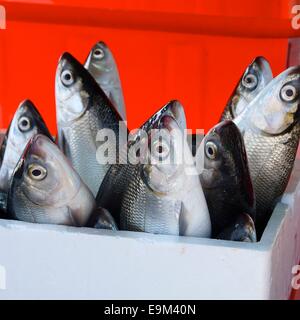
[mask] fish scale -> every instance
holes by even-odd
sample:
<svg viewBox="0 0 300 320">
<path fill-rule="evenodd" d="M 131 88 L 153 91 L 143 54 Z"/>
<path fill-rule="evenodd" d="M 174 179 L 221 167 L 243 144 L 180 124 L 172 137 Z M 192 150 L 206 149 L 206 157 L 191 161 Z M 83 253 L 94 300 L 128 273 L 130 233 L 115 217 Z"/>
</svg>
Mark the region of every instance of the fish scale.
<svg viewBox="0 0 300 320">
<path fill-rule="evenodd" d="M 143 231 L 146 227 L 146 223 L 145 219 L 146 213 L 146 197 L 145 199 L 146 194 L 143 191 L 143 183 L 140 179 L 136 180 L 136 175 L 133 174 L 134 179 L 129 182 L 128 188 L 126 193 L 123 198 L 121 208 L 120 217 L 121 223 L 121 227 L 127 230 L 138 231 Z"/>
<path fill-rule="evenodd" d="M 69 142 L 68 148 L 64 150 L 68 158 L 70 159 L 73 166 L 80 175 L 82 179 L 95 194 L 99 188 L 99 184 L 102 180 L 110 165 L 101 165 L 97 162 L 96 155 L 97 147 L 96 142 L 96 130 L 97 124 L 95 124 L 96 118 L 90 115 L 90 111 L 86 114 L 75 123 L 72 123 L 71 126 L 64 129 L 63 134 Z"/>
<path fill-rule="evenodd" d="M 277 200 L 282 194 L 286 188 L 296 156 L 300 135 L 300 124 L 298 121 L 291 131 L 281 135 L 274 136 L 260 135 L 250 130 L 245 132 L 244 137 L 249 161 L 249 165 L 256 195 L 257 195 L 257 206 L 256 204 L 258 225 L 265 225 L 269 216 L 273 210 Z"/>
<path fill-rule="evenodd" d="M 139 170 L 133 167 L 133 172 L 128 172 L 129 177 L 134 177 L 130 181 L 123 198 L 120 215 L 121 215 L 121 228 L 134 231 L 143 231 L 151 233 L 179 235 L 179 229 L 178 222 L 181 205 L 177 205 L 178 201 L 171 199 L 166 199 L 162 200 L 160 196 L 148 191 L 138 172 Z"/>
</svg>

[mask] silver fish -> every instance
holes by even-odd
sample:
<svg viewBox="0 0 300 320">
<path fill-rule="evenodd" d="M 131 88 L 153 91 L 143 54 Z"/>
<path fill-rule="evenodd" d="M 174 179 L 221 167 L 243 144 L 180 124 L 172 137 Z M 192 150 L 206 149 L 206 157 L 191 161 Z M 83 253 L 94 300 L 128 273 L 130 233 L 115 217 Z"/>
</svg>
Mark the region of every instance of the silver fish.
<svg viewBox="0 0 300 320">
<path fill-rule="evenodd" d="M 87 58 L 84 66 L 91 74 L 95 79 L 96 81 L 106 94 L 112 103 L 116 108 L 125 122 L 126 118 L 126 111 L 122 88 L 118 70 L 117 65 L 114 58 L 112 53 L 108 46 L 104 42 L 100 41 L 94 45 Z"/>
<path fill-rule="evenodd" d="M 135 164 L 131 163 L 126 164 L 112 165 L 105 178 L 97 196 L 97 204 L 109 210 L 116 220 L 122 230 L 140 231 L 149 233 L 204 237 L 211 237 L 211 223 L 207 206 L 188 144 L 179 144 L 183 139 L 182 133 L 186 124 L 183 108 L 178 101 L 172 101 L 150 118 L 141 128 L 146 136 L 138 132 L 129 139 L 127 150 L 128 155 L 133 149 L 133 154 L 138 154 L 140 158 L 149 161 L 141 161 Z M 155 136 L 152 129 L 159 129 L 166 133 L 166 137 Z M 185 162 L 179 160 L 183 154 L 187 157 Z M 154 161 L 158 159 L 171 161 Z M 148 150 L 150 144 L 152 151 Z M 135 149 L 137 145 L 141 146 Z"/>
<path fill-rule="evenodd" d="M 85 68 L 73 57 L 69 53 L 64 53 L 60 59 L 56 73 L 56 102 L 58 137 L 58 144 L 70 161 L 85 183 L 90 189 L 95 196 L 109 167 L 109 163 L 114 162 L 114 158 L 118 159 L 119 127 L 120 116 L 105 94 Z M 97 134 L 102 129 L 110 129 L 115 134 L 116 140 L 116 149 L 113 154 L 109 153 L 108 157 L 96 152 L 103 143 L 103 141 L 97 141 Z"/>
<path fill-rule="evenodd" d="M 211 218 L 212 226 L 212 237 L 216 237 L 219 233 L 227 227 L 233 224 L 239 215 L 243 212 L 248 214 L 255 220 L 255 199 L 246 152 L 242 136 L 238 128 L 232 121 L 227 120 L 220 123 L 211 129 L 202 141 L 199 150 L 203 150 L 204 156 L 204 167 L 200 175 L 200 180 L 206 199 Z"/>
<path fill-rule="evenodd" d="M 15 113 L 4 138 L 0 151 L 0 180 L 1 206 L 5 211 L 6 205 L 6 199 L 10 181 L 13 172 L 29 140 L 36 134 L 41 133 L 50 137 L 51 136 L 44 121 L 36 108 L 30 100 L 25 100 L 20 104 Z"/>
<path fill-rule="evenodd" d="M 220 121 L 227 120 L 231 120 L 235 118 L 242 113 L 245 108 L 257 95 L 272 79 L 273 77 L 271 68 L 267 60 L 263 57 L 257 57 L 247 68 L 240 80 L 238 84 L 227 103 L 223 113 L 221 117 Z"/>
<path fill-rule="evenodd" d="M 300 66 L 290 68 L 285 71 L 272 80 L 234 121 L 237 125 L 243 134 L 245 144 L 248 157 L 250 170 L 256 196 L 257 204 L 257 210 L 256 227 L 260 236 L 275 206 L 278 199 L 283 193 L 287 185 L 294 163 L 299 142 L 300 132 L 300 127 L 299 118 L 300 112 L 299 108 L 300 98 Z"/>
<path fill-rule="evenodd" d="M 230 226 L 229 226 L 220 233 L 217 237 L 217 239 L 245 242 L 256 242 L 257 240 L 255 225 L 252 219 L 248 214 L 242 213 L 237 218 L 235 222 Z"/>
<path fill-rule="evenodd" d="M 48 138 L 42 135 L 35 135 L 29 142 L 14 172 L 8 196 L 8 211 L 13 218 L 23 221 L 37 223 L 58 224 L 74 226 L 85 226 L 89 219 L 91 214 L 95 208 L 95 201 L 93 196 L 87 187 L 82 181 L 79 176 L 71 166 L 66 158 L 56 145 Z"/>
</svg>

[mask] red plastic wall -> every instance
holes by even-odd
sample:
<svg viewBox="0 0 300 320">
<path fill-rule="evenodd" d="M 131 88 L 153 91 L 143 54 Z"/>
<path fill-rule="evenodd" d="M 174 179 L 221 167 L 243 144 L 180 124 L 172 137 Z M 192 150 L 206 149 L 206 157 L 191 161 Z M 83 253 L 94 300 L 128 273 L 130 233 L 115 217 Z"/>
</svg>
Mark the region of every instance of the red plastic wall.
<svg viewBox="0 0 300 320">
<path fill-rule="evenodd" d="M 67 50 L 83 62 L 94 42 L 104 40 L 111 47 L 118 63 L 124 91 L 129 127 L 134 128 L 140 125 L 155 111 L 169 100 L 175 98 L 181 100 L 186 109 L 189 128 L 202 128 L 206 130 L 216 123 L 223 108 L 237 81 L 247 65 L 256 55 L 264 55 L 271 63 L 275 75 L 283 70 L 286 64 L 287 38 L 300 35 L 300 31 L 292 30 L 290 22 L 290 7 L 295 2 L 286 0 L 250 1 L 223 0 L 201 1 L 197 0 L 183 1 L 175 0 L 111 1 L 36 1 L 0 1 L 6 9 L 7 17 L 7 29 L 0 32 L 0 127 L 6 127 L 20 101 L 28 97 L 35 103 L 48 123 L 52 132 L 55 133 L 54 77 L 58 57 Z"/>
</svg>

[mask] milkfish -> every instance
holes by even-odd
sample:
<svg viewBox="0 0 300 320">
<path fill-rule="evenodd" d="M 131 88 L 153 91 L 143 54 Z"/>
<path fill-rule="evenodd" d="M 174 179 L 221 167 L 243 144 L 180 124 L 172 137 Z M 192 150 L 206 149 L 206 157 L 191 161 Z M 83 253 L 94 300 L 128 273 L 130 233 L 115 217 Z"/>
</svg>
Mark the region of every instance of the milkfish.
<svg viewBox="0 0 300 320">
<path fill-rule="evenodd" d="M 240 214 L 245 213 L 249 214 L 255 220 L 255 197 L 245 148 L 242 136 L 236 125 L 229 119 L 218 124 L 211 129 L 202 141 L 200 146 L 198 152 L 203 152 L 203 169 L 200 174 L 200 179 L 207 203 L 210 214 L 212 225 L 212 237 L 216 237 L 221 232 L 235 221 Z"/>
<path fill-rule="evenodd" d="M 60 59 L 56 73 L 56 103 L 58 138 L 58 145 L 67 157 L 84 182 L 90 189 L 94 195 L 96 195 L 104 177 L 111 164 L 118 162 L 119 138 L 119 122 L 122 120 L 119 114 L 106 95 L 86 69 L 73 57 L 68 53 L 64 53 Z M 97 135 L 103 131 L 102 128 L 114 135 L 106 142 L 103 136 L 100 140 Z M 111 151 L 106 154 L 101 148 L 106 143 Z M 127 132 L 125 128 L 125 137 Z"/>
<path fill-rule="evenodd" d="M 130 136 L 126 152 L 138 156 L 139 162 L 129 161 L 127 165 L 121 164 L 113 165 L 107 173 L 96 199 L 98 205 L 107 209 L 113 215 L 121 230 L 138 231 L 159 234 L 205 237 L 211 237 L 211 223 L 207 205 L 188 143 L 181 143 L 184 139 L 183 131 L 186 127 L 185 115 L 182 105 L 177 101 L 171 101 L 154 115 L 134 134 Z M 163 132 L 162 136 L 154 134 Z M 186 158 L 183 162 L 182 158 L 183 154 Z"/>
<path fill-rule="evenodd" d="M 277 202 L 285 190 L 289 180 L 294 164 L 300 137 L 299 109 L 300 97 L 300 66 L 288 68 L 269 83 L 234 121 L 242 132 L 248 157 L 250 171 L 256 196 L 256 225 L 258 234 L 261 235 Z"/>
</svg>

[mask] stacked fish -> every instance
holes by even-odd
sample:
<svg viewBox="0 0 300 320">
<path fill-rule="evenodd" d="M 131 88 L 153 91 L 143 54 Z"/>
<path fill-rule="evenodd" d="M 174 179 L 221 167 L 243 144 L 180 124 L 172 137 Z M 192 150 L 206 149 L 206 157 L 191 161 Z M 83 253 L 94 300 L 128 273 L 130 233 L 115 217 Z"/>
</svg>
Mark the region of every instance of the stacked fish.
<svg viewBox="0 0 300 320">
<path fill-rule="evenodd" d="M 55 78 L 57 128 L 57 140 L 51 136 L 43 119 L 31 101 L 27 100 L 20 104 L 5 135 L 0 152 L 0 201 L 2 218 L 15 219 L 36 223 L 60 224 L 80 227 L 84 226 L 115 230 L 126 230 L 162 234 L 213 238 L 237 241 L 254 242 L 260 237 L 279 199 L 285 190 L 294 164 L 300 136 L 299 112 L 300 94 L 300 67 L 292 67 L 274 78 L 268 62 L 262 57 L 256 58 L 247 68 L 229 100 L 218 124 L 211 129 L 203 139 L 199 147 L 191 149 L 181 138 L 185 137 L 186 123 L 184 108 L 177 100 L 171 101 L 159 110 L 137 130 L 129 133 L 126 126 L 119 126 L 126 117 L 125 106 L 118 71 L 111 51 L 103 42 L 99 42 L 92 49 L 84 65 L 79 62 L 69 53 L 64 53 L 59 61 Z M 103 138 L 101 134 L 103 129 L 114 137 Z M 155 130 L 166 133 L 168 138 L 154 134 Z M 130 153 L 140 161 L 128 161 Z M 200 171 L 196 163 L 202 163 Z M 167 158 L 173 161 L 161 161 Z"/>
</svg>

